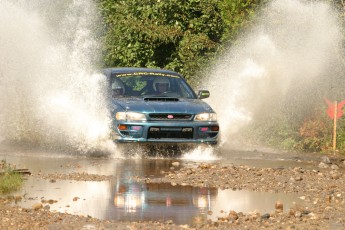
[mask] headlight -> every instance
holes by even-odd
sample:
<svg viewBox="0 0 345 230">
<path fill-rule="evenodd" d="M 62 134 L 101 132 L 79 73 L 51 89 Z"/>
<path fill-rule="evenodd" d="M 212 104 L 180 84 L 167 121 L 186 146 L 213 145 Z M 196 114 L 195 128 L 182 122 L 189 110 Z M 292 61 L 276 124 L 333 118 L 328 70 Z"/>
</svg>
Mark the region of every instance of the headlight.
<svg viewBox="0 0 345 230">
<path fill-rule="evenodd" d="M 197 121 L 217 121 L 217 117 L 216 113 L 201 113 L 196 115 L 194 120 Z"/>
<path fill-rule="evenodd" d="M 146 121 L 146 117 L 145 115 L 141 113 L 131 112 L 117 112 L 116 115 L 116 119 L 119 120 L 136 121 Z"/>
</svg>

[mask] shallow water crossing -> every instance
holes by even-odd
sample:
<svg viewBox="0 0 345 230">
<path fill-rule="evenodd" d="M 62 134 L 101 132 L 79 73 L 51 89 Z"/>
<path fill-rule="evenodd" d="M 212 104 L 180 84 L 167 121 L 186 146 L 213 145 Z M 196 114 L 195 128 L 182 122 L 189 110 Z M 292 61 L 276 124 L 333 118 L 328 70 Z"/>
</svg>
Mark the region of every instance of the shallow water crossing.
<svg viewBox="0 0 345 230">
<path fill-rule="evenodd" d="M 119 159 L 86 157 L 56 154 L 17 152 L 5 152 L 0 157 L 10 163 L 16 164 L 18 168 L 27 168 L 32 174 L 25 182 L 21 190 L 12 195 L 23 197 L 16 205 L 31 208 L 37 204 L 42 204 L 43 208 L 55 211 L 79 215 L 89 216 L 105 220 L 138 221 L 166 221 L 171 220 L 177 224 L 184 224 L 203 223 L 209 219 L 214 220 L 227 214 L 230 210 L 247 213 L 256 211 L 262 214 L 275 212 L 275 202 L 280 201 L 284 204 L 284 212 L 288 211 L 293 205 L 303 203 L 299 194 L 270 193 L 266 192 L 254 192 L 243 190 L 222 190 L 217 188 L 184 186 L 167 183 L 140 183 L 136 178 L 148 178 L 163 177 L 162 171 L 172 171 L 177 170 L 184 165 L 196 163 L 188 160 L 166 158 L 160 159 Z M 91 179 L 87 181 L 79 180 L 78 176 L 86 173 L 92 175 L 103 175 L 104 179 Z M 287 160 L 271 161 L 271 165 L 298 164 L 295 160 Z M 71 175 L 72 174 L 77 176 L 68 179 L 64 178 L 60 179 L 57 175 Z M 223 160 L 223 164 L 232 164 L 235 157 Z M 260 163 L 260 159 L 252 160 L 247 155 L 247 161 Z M 172 168 L 173 162 L 179 162 L 179 166 Z M 246 161 L 246 156 L 242 154 L 242 160 Z M 46 177 L 42 175 L 51 175 Z"/>
</svg>

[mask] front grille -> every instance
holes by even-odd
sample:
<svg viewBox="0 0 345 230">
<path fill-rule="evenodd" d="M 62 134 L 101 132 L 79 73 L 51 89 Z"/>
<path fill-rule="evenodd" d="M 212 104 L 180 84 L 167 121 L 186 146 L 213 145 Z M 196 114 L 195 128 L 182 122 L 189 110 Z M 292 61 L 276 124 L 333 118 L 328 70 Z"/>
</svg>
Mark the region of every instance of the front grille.
<svg viewBox="0 0 345 230">
<path fill-rule="evenodd" d="M 192 115 L 190 114 L 178 114 L 164 113 L 162 114 L 149 114 L 150 119 L 153 120 L 165 121 L 170 120 L 190 120 L 192 119 Z"/>
<path fill-rule="evenodd" d="M 149 131 L 148 132 L 148 139 L 193 139 L 193 128 L 189 127 L 150 127 Z"/>
</svg>

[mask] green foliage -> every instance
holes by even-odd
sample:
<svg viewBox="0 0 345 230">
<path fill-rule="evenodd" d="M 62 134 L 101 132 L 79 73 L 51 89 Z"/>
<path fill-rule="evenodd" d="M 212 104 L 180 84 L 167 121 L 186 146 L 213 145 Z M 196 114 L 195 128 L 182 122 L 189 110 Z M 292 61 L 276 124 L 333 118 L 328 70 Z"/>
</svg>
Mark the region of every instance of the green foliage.
<svg viewBox="0 0 345 230">
<path fill-rule="evenodd" d="M 155 67 L 173 70 L 182 73 L 191 84 L 198 81 L 203 70 L 208 67 L 219 51 L 226 45 L 234 41 L 239 32 L 251 24 L 251 20 L 261 2 L 265 2 L 267 0 L 191 0 L 182 2 L 178 0 L 165 1 L 161 0 L 144 0 L 140 1 L 130 0 L 99 0 L 99 6 L 102 14 L 104 29 L 104 43 L 103 48 L 104 66 L 108 67 L 117 66 L 148 67 Z"/>
<path fill-rule="evenodd" d="M 22 180 L 21 176 L 17 173 L 16 173 L 3 161 L 1 161 L 0 168 L 0 194 L 2 194 L 17 190 L 21 185 L 22 184 Z"/>
<path fill-rule="evenodd" d="M 266 0 L 223 0 L 220 5 L 221 10 L 223 19 L 226 26 L 225 32 L 224 32 L 222 40 L 226 42 L 231 44 L 231 43 L 235 42 L 241 32 L 253 25 L 252 24 L 253 20 L 258 13 L 260 8 L 268 1 Z"/>
<path fill-rule="evenodd" d="M 240 35 L 252 26 L 254 20 L 260 13 L 261 7 L 271 1 L 267 0 L 199 0 L 180 1 L 176 0 L 167 1 L 159 0 L 98 0 L 103 22 L 103 63 L 105 67 L 121 66 L 161 68 L 173 70 L 182 73 L 192 86 L 198 82 L 217 55 L 230 46 L 241 42 Z M 299 117 L 293 116 L 292 119 L 281 114 L 268 121 L 263 119 L 252 126 L 246 131 L 256 137 L 257 141 L 288 150 L 315 151 L 326 151 L 331 148 L 332 136 L 332 126 L 329 118 L 320 115 L 319 111 L 303 113 Z M 341 0 L 325 0 L 332 4 L 339 14 L 340 23 L 344 23 L 345 3 Z M 338 129 L 338 149 L 345 149 L 345 123 L 341 120 Z M 339 57 L 345 64 L 343 52 L 339 52 Z"/>
<path fill-rule="evenodd" d="M 327 122 L 326 118 L 323 116 L 313 116 L 315 117 L 308 118 L 304 121 L 299 130 L 299 135 L 301 136 L 301 140 L 298 145 L 298 146 L 301 150 L 308 151 L 320 151 L 327 150 L 329 147 L 329 140 L 331 140 L 331 133 L 332 129 L 331 122 Z"/>
<path fill-rule="evenodd" d="M 202 68 L 215 53 L 220 45 L 224 30 L 224 25 L 219 7 L 219 0 L 194 0 L 183 2 L 176 0 L 169 1 L 151 0 L 136 1 L 132 0 L 121 1 L 117 0 L 100 0 L 100 7 L 102 12 L 105 31 L 103 51 L 105 66 L 159 67 L 174 70 L 183 74 L 188 80 L 197 70 Z"/>
<path fill-rule="evenodd" d="M 300 123 L 293 121 L 283 114 L 273 117 L 270 119 L 262 119 L 262 122 L 258 121 L 253 124 L 246 131 L 250 141 L 254 139 L 258 143 L 286 150 L 294 150 L 306 152 L 328 152 L 332 151 L 332 143 L 333 121 L 326 116 L 326 112 L 322 110 L 317 110 L 307 117 Z M 345 152 L 345 125 L 344 118 L 338 119 L 337 138 L 337 149 L 341 152 Z"/>
<path fill-rule="evenodd" d="M 282 116 L 276 116 L 269 119 L 263 119 L 252 124 L 245 130 L 245 134 L 248 138 L 247 141 L 254 141 L 258 144 L 262 144 L 279 148 L 286 150 L 291 150 L 295 149 L 299 141 L 299 137 L 296 131 L 296 127 L 291 126 L 291 124 Z"/>
<path fill-rule="evenodd" d="M 340 119 L 339 119 L 337 123 L 338 123 L 337 132 L 337 148 L 340 152 L 344 154 L 345 152 L 345 119 L 344 117 Z"/>
</svg>

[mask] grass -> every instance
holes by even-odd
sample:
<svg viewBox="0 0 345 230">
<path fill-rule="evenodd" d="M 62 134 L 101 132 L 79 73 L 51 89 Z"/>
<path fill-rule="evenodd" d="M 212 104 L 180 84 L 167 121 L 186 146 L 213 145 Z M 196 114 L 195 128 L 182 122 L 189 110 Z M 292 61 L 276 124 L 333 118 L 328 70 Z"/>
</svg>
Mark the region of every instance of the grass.
<svg viewBox="0 0 345 230">
<path fill-rule="evenodd" d="M 0 194 L 3 194 L 11 192 L 16 190 L 19 189 L 22 184 L 23 181 L 21 175 L 13 171 L 13 170 L 5 161 L 1 161 L 0 164 Z"/>
</svg>

